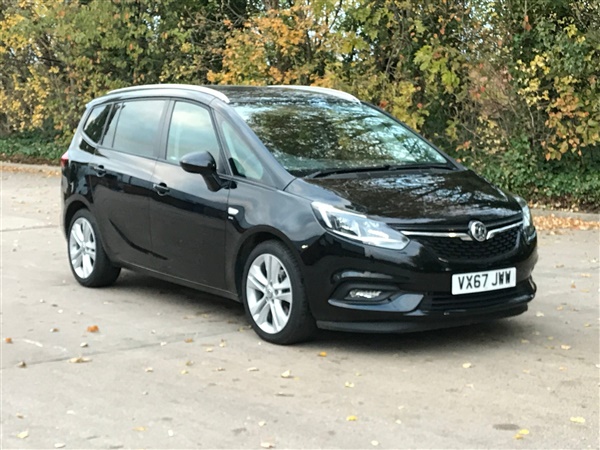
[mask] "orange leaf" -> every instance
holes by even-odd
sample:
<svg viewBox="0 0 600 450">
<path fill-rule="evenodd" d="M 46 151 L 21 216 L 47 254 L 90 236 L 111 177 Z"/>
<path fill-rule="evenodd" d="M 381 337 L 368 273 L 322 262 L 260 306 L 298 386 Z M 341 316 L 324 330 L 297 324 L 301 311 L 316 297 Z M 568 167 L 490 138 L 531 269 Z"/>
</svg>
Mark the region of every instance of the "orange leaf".
<svg viewBox="0 0 600 450">
<path fill-rule="evenodd" d="M 99 327 L 96 325 L 92 325 L 87 327 L 87 332 L 94 333 L 99 332 Z"/>
</svg>

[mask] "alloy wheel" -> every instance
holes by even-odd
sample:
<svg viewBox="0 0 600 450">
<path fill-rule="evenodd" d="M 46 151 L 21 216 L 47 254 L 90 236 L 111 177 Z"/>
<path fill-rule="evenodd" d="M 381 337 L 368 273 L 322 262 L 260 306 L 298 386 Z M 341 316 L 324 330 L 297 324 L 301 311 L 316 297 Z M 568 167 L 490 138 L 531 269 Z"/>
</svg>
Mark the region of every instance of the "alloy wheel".
<svg viewBox="0 0 600 450">
<path fill-rule="evenodd" d="M 96 260 L 96 240 L 93 228 L 90 222 L 85 217 L 79 217 L 73 224 L 70 231 L 69 240 L 69 253 L 70 261 L 74 271 L 78 277 L 85 279 L 89 277 L 93 272 Z"/>
<path fill-rule="evenodd" d="M 258 256 L 252 263 L 248 271 L 246 283 L 246 293 L 249 311 L 254 321 L 259 328 L 266 333 L 273 334 L 279 333 L 289 321 L 293 300 L 291 281 L 287 270 L 281 260 L 272 254 L 265 253 Z"/>
</svg>

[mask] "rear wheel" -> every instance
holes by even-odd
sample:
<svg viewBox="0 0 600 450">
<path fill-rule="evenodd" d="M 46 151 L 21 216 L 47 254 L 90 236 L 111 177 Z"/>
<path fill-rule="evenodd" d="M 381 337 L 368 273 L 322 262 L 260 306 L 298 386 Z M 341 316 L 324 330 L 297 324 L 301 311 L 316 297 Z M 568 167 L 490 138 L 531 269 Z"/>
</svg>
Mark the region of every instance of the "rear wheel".
<svg viewBox="0 0 600 450">
<path fill-rule="evenodd" d="M 69 227 L 68 238 L 68 252 L 70 265 L 73 275 L 80 284 L 87 287 L 97 287 L 106 286 L 114 283 L 119 275 L 121 269 L 113 265 L 106 254 L 104 250 L 95 220 L 90 212 L 86 209 L 81 209 L 74 214 Z"/>
<path fill-rule="evenodd" d="M 292 253 L 281 243 L 277 241 L 267 241 L 258 245 L 251 253 L 245 265 L 243 280 L 242 292 L 246 313 L 255 332 L 265 340 L 277 344 L 290 344 L 309 339 L 314 334 L 316 327 L 314 319 L 310 313 L 306 296 L 302 282 L 300 269 Z"/>
</svg>

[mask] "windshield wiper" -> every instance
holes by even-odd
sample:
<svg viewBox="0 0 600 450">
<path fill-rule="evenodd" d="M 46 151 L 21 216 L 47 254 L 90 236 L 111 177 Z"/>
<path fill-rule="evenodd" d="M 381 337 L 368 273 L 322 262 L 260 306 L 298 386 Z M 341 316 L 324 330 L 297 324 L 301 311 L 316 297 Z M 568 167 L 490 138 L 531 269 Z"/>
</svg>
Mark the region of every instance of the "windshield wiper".
<svg viewBox="0 0 600 450">
<path fill-rule="evenodd" d="M 382 166 L 362 167 L 339 168 L 333 169 L 326 169 L 314 172 L 307 175 L 306 178 L 316 178 L 325 177 L 331 175 L 349 173 L 356 173 L 374 171 L 385 171 L 389 170 L 393 166 L 387 165 L 380 165 Z"/>
<path fill-rule="evenodd" d="M 453 170 L 457 167 L 449 163 L 410 163 L 412 164 L 394 165 L 385 165 L 366 167 L 339 168 L 333 169 L 326 169 L 314 172 L 306 175 L 306 178 L 320 178 L 338 174 L 367 172 L 376 171 L 397 171 L 421 169 L 438 169 Z"/>
</svg>

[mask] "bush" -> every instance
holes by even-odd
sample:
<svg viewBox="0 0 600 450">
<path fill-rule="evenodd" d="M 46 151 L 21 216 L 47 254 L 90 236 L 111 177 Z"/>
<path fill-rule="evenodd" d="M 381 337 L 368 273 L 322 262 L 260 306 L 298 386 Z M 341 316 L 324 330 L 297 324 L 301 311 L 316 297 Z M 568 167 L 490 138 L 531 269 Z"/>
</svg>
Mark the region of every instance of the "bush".
<svg viewBox="0 0 600 450">
<path fill-rule="evenodd" d="M 41 138 L 33 134 L 20 135 L 0 138 L 0 160 L 7 161 L 32 163 L 49 164 L 55 165 L 59 163 L 60 157 L 68 147 L 51 140 Z"/>
</svg>

